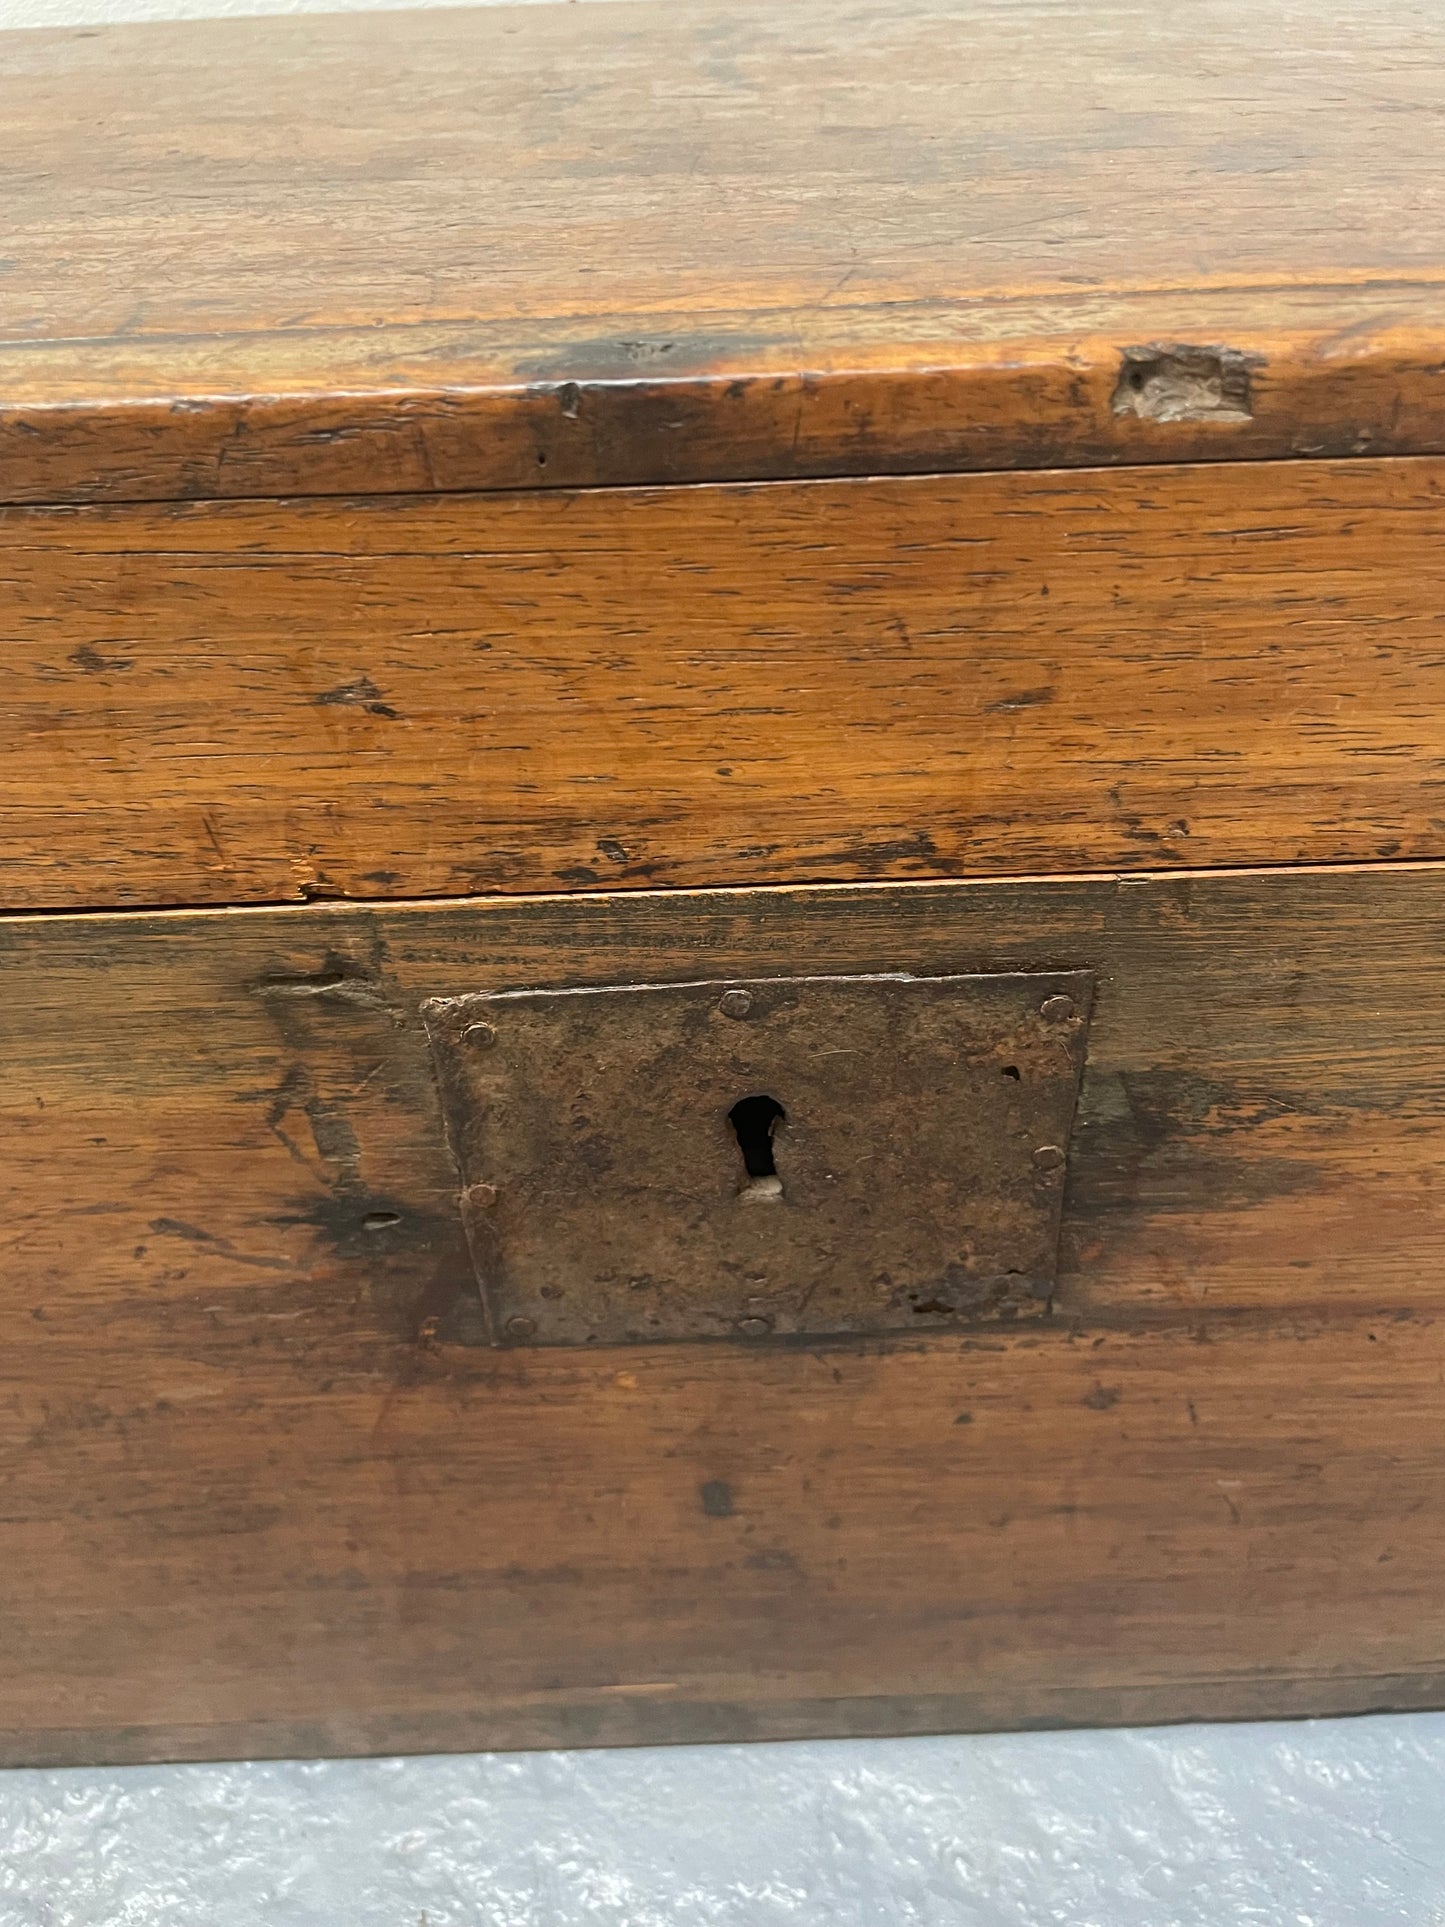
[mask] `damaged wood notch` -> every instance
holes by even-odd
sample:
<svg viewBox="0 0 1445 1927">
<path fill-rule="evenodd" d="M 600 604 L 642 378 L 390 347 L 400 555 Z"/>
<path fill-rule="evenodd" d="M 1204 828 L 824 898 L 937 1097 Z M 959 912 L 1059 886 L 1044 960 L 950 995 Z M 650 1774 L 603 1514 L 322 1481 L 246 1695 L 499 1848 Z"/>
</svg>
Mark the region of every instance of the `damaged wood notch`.
<svg viewBox="0 0 1445 1927">
<path fill-rule="evenodd" d="M 1175 344 L 1125 348 L 1112 404 L 1114 415 L 1132 415 L 1163 423 L 1212 420 L 1238 423 L 1252 419 L 1251 358 L 1234 349 Z"/>
</svg>

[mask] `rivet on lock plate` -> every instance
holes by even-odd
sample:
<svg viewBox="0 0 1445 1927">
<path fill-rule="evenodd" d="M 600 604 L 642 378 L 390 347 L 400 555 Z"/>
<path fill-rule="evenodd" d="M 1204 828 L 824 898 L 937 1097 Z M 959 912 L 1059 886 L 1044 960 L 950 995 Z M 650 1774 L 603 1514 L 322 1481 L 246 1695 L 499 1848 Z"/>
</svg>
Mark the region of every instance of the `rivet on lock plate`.
<svg viewBox="0 0 1445 1927">
<path fill-rule="evenodd" d="M 1068 1146 L 1086 1046 L 1094 979 L 1087 971 L 945 976 L 822 977 L 466 995 L 424 1005 L 461 1184 L 463 1215 L 493 1343 L 553 1345 L 920 1331 L 1040 1313 L 1053 1292 Z"/>
</svg>

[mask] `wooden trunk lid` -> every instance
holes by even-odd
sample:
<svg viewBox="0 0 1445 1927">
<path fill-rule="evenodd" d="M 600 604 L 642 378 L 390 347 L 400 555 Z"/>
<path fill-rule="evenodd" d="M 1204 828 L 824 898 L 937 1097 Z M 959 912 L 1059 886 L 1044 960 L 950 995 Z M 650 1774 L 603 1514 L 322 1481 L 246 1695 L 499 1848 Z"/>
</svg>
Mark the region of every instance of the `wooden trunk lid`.
<svg viewBox="0 0 1445 1927">
<path fill-rule="evenodd" d="M 0 285 L 0 501 L 42 502 L 549 487 L 1114 463 L 1431 452 L 1445 447 L 1444 180 L 1432 157 L 1445 77 L 1445 19 L 1392 1 L 1298 11 L 1216 0 L 1173 11 L 1108 0 L 1080 8 L 988 0 L 629 3 L 592 8 L 519 7 L 7 34 L 0 71 L 7 229 Z"/>
</svg>

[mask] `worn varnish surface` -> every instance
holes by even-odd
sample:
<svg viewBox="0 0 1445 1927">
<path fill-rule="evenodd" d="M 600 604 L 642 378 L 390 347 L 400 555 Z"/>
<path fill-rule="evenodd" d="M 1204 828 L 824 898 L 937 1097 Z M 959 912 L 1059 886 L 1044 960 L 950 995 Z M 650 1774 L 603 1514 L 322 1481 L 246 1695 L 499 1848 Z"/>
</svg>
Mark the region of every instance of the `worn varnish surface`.
<svg viewBox="0 0 1445 1927">
<path fill-rule="evenodd" d="M 1436 856 L 1445 854 L 1440 713 L 1445 697 L 1445 464 L 1423 458 L 560 495 L 10 512 L 0 517 L 0 660 L 6 672 L 6 753 L 0 765 L 0 858 L 9 908 L 420 895 Z"/>
<path fill-rule="evenodd" d="M 0 500 L 25 501 L 404 491 L 1423 450 L 1445 448 L 1445 330 L 1440 315 L 1445 198 L 1432 142 L 1445 96 L 1445 26 L 1435 12 L 1394 1 L 1265 8 L 1208 0 L 1184 10 L 1107 0 L 1083 8 L 1023 0 L 711 1 L 679 7 L 655 4 L 159 25 L 5 35 L 0 54 L 0 189 L 8 214 L 0 289 Z M 1222 349 L 1250 374 L 1245 408 L 1189 388 L 1188 361 L 1167 366 L 1142 415 L 1119 382 L 1129 348 Z"/>
<path fill-rule="evenodd" d="M 0 1696 L 5 1758 L 51 1760 L 764 1735 L 1429 1705 L 1445 1699 L 1440 1156 L 1445 1145 L 1445 875 L 1429 865 L 1363 870 L 397 907 L 24 919 L 0 923 L 0 1048 L 7 1151 L 0 1432 L 6 1474 Z M 418 1010 L 423 997 L 472 989 L 693 978 L 707 971 L 1095 968 L 1099 987 L 1067 1189 L 1061 1285 L 1049 1323 L 892 1342 L 490 1353 L 468 1325 L 468 1273 Z"/>
</svg>

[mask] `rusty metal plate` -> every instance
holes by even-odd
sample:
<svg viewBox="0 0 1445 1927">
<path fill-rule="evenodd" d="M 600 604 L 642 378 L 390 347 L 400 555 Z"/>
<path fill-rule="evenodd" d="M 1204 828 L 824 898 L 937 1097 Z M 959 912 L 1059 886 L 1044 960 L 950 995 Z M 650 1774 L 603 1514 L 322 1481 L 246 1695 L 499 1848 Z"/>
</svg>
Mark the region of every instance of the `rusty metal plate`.
<svg viewBox="0 0 1445 1927">
<path fill-rule="evenodd" d="M 1085 1047 L 1093 980 L 1086 971 L 917 978 L 898 976 L 782 979 L 461 996 L 424 1005 L 463 1188 L 462 1207 L 492 1339 L 498 1344 L 565 1344 L 926 1330 L 1039 1312 L 1053 1291 L 1066 1155 Z"/>
</svg>

